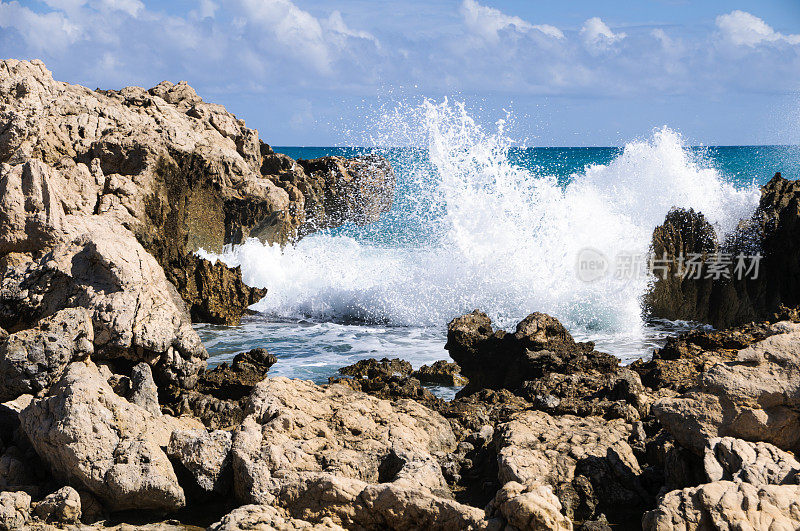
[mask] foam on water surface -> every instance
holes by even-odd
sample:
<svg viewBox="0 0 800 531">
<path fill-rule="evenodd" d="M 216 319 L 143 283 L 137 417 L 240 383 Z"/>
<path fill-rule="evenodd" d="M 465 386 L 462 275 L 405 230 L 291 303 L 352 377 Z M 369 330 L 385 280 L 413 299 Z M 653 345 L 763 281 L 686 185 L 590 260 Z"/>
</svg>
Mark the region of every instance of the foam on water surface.
<svg viewBox="0 0 800 531">
<path fill-rule="evenodd" d="M 591 164 L 565 178 L 538 170 L 535 160 L 521 166 L 509 156 L 512 144 L 501 120 L 490 133 L 475 123 L 461 105 L 443 101 L 399 110 L 381 121 L 379 144 L 392 142 L 393 132 L 426 148 L 387 151 L 398 175 L 398 188 L 393 211 L 373 227 L 351 227 L 314 234 L 283 248 L 251 240 L 216 255 L 202 254 L 242 268 L 246 283 L 269 289 L 267 296 L 253 308 L 264 314 L 257 322 L 306 320 L 328 328 L 326 333 L 347 335 L 361 329 L 365 335 L 347 341 L 361 357 L 397 356 L 420 361 L 445 358 L 444 329 L 450 319 L 479 307 L 501 327 L 509 328 L 533 311 L 543 311 L 560 319 L 577 338 L 599 340 L 613 354 L 629 359 L 645 354 L 662 335 L 662 328 L 644 323 L 640 301 L 652 280 L 647 275 L 616 280 L 612 274 L 589 284 L 576 276 L 576 259 L 582 249 L 590 248 L 611 258 L 620 254 L 646 256 L 653 230 L 673 207 L 693 208 L 703 212 L 721 236 L 755 208 L 760 194 L 756 185 L 736 186 L 685 146 L 679 134 L 667 128 L 656 130 L 649 138 L 630 142 L 606 164 Z M 407 336 L 407 349 L 393 342 Z M 290 333 L 283 325 L 271 333 Z"/>
</svg>

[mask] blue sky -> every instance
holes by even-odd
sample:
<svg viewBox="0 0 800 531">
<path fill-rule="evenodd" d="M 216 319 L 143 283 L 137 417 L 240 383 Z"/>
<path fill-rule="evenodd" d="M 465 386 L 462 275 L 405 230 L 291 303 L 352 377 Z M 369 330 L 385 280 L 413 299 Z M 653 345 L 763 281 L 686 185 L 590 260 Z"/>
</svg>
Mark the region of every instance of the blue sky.
<svg viewBox="0 0 800 531">
<path fill-rule="evenodd" d="M 665 124 L 681 132 L 690 143 L 727 144 L 800 143 L 800 1 L 644 0 L 606 1 L 597 0 L 525 1 L 471 0 L 434 1 L 354 0 L 327 1 L 313 0 L 0 0 L 0 57 L 41 58 L 58 79 L 93 87 L 152 86 L 164 79 L 189 81 L 206 100 L 221 103 L 259 130 L 265 141 L 275 145 L 326 145 L 359 143 L 374 132 L 375 115 L 399 102 L 413 103 L 424 97 L 440 99 L 446 96 L 465 101 L 479 120 L 491 124 L 510 109 L 515 117 L 511 135 L 529 145 L 619 145 Z"/>
</svg>

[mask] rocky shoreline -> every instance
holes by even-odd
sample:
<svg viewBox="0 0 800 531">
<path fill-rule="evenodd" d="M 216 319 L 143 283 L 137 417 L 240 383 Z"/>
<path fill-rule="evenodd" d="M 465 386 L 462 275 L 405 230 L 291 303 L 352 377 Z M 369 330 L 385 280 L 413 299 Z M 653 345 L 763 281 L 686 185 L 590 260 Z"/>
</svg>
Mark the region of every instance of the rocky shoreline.
<svg viewBox="0 0 800 531">
<path fill-rule="evenodd" d="M 800 446 L 800 323 L 794 286 L 798 264 L 793 238 L 800 212 L 794 184 L 777 176 L 765 187 L 760 209 L 730 242 L 716 243 L 699 212 L 673 212 L 654 234 L 654 250 L 709 252 L 759 243 L 765 251 L 764 279 L 752 282 L 663 282 L 649 298 L 653 312 L 733 326 L 718 331 L 696 330 L 671 339 L 648 360 L 625 366 L 590 343 L 577 342 L 557 319 L 542 313 L 529 314 L 512 333 L 494 329 L 488 316 L 478 310 L 450 321 L 446 348 L 455 363 L 442 361 L 416 370 L 399 359 L 365 360 L 344 369 L 326 385 L 266 375 L 277 359 L 262 348 L 250 350 L 211 370 L 192 321 L 235 324 L 264 291 L 244 285 L 240 271 L 196 257 L 198 248 L 215 251 L 253 236 L 269 243 L 286 243 L 321 228 L 374 221 L 391 206 L 395 180 L 387 161 L 375 157 L 293 160 L 275 152 L 223 107 L 205 102 L 185 83 L 100 92 L 55 81 L 40 61 L 0 61 L 0 525 L 0 529 L 353 529 L 793 529 L 800 528 L 800 463 L 793 456 Z M 453 401 L 437 398 L 424 384 L 464 386 Z"/>
</svg>

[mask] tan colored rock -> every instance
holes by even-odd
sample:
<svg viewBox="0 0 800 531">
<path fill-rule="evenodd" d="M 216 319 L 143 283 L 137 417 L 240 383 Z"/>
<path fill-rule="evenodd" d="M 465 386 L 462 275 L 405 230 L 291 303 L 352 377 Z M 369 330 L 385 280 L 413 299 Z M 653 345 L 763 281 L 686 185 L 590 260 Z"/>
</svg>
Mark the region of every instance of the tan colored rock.
<svg viewBox="0 0 800 531">
<path fill-rule="evenodd" d="M 38 322 L 34 328 L 13 333 L 4 341 L 0 342 L 0 401 L 14 399 L 24 394 L 34 394 L 40 397 L 47 391 L 52 383 L 60 377 L 64 369 L 69 363 L 87 358 L 93 351 L 94 331 L 90 311 L 82 308 L 69 308 L 59 311 L 53 315 Z"/>
<path fill-rule="evenodd" d="M 653 406 L 653 411 L 658 419 L 680 443 L 701 452 L 709 439 L 727 436 L 754 441 L 763 441 L 788 450 L 800 450 L 800 384 L 795 376 L 800 369 L 800 332 L 792 331 L 771 336 L 739 351 L 736 361 L 715 364 L 702 375 L 700 388 L 679 397 L 657 400 Z"/>
<path fill-rule="evenodd" d="M 563 530 L 570 531 L 574 528 L 572 522 L 561 514 L 562 507 L 560 502 L 549 485 L 531 485 L 527 487 L 514 481 L 505 484 L 498 492 L 490 504 L 490 510 L 504 518 L 507 524 L 517 529 L 544 530 Z"/>
<path fill-rule="evenodd" d="M 276 504 L 286 509 L 293 517 L 312 522 L 322 522 L 327 518 L 346 529 L 389 530 L 426 529 L 444 531 L 488 529 L 490 523 L 483 510 L 461 504 L 451 500 L 431 495 L 427 489 L 402 487 L 393 483 L 369 484 L 356 479 L 322 473 L 303 473 L 283 478 L 281 487 L 276 497 Z"/>
<path fill-rule="evenodd" d="M 605 459 L 612 450 L 635 475 L 642 472 L 627 441 L 632 429 L 622 418 L 608 421 L 600 417 L 581 418 L 568 415 L 554 417 L 539 411 L 524 411 L 513 416 L 511 421 L 498 426 L 498 449 L 499 476 L 502 483 L 513 481 L 526 485 L 548 482 L 555 485 L 563 481 L 571 481 L 574 477 L 576 462 L 590 457 Z"/>
<path fill-rule="evenodd" d="M 318 524 L 314 524 L 286 516 L 274 507 L 267 505 L 246 505 L 236 509 L 209 527 L 209 531 L 231 531 L 259 529 L 285 531 L 303 530 L 314 531 L 322 530 L 343 531 L 342 527 L 334 523 L 328 517 Z"/>
<path fill-rule="evenodd" d="M 628 441 L 633 431 L 632 426 L 622 419 L 607 420 L 601 417 L 577 417 L 569 415 L 552 416 L 544 412 L 527 410 L 512 415 L 511 420 L 498 425 L 494 439 L 498 454 L 498 478 L 501 484 L 516 482 L 535 491 L 542 484 L 550 485 L 559 495 L 565 515 L 579 519 L 589 519 L 604 513 L 621 517 L 628 513 L 633 514 L 652 503 L 650 496 L 639 479 L 642 470 Z"/>
<path fill-rule="evenodd" d="M 41 501 L 35 504 L 33 508 L 33 514 L 42 521 L 51 522 L 62 524 L 76 524 L 80 523 L 81 515 L 81 500 L 77 491 L 71 487 L 67 486 L 47 496 Z"/>
<path fill-rule="evenodd" d="M 30 519 L 30 512 L 31 496 L 24 492 L 0 492 L 0 531 L 12 531 L 22 529 Z"/>
<path fill-rule="evenodd" d="M 198 424 L 166 416 L 158 417 L 116 395 L 92 362 L 75 362 L 68 367 L 61 379 L 51 389 L 48 397 L 33 401 L 20 415 L 22 429 L 42 459 L 47 462 L 55 475 L 75 485 L 81 485 L 99 497 L 110 510 L 140 509 L 161 510 L 176 510 L 185 504 L 184 493 L 178 482 L 169 460 L 161 448 L 167 445 L 173 431 L 183 428 L 194 427 Z"/>
<path fill-rule="evenodd" d="M 643 529 L 650 531 L 680 530 L 684 531 L 713 529 L 730 530 L 787 530 L 800 528 L 800 485 L 767 485 L 757 486 L 746 483 L 723 481 L 718 481 L 696 487 L 673 491 L 663 497 L 655 510 L 645 513 L 643 520 Z"/>
<path fill-rule="evenodd" d="M 299 472 L 327 472 L 368 482 L 398 481 L 404 485 L 420 487 L 436 492 L 449 492 L 440 469 L 432 454 L 446 452 L 455 447 L 455 438 L 448 422 L 438 414 L 411 400 L 388 401 L 375 398 L 342 385 L 333 385 L 323 388 L 310 382 L 279 377 L 266 379 L 256 386 L 245 409 L 248 417 L 234 435 L 232 454 L 237 494 L 243 501 L 254 503 L 272 503 L 272 492 L 277 486 L 276 476 Z"/>
<path fill-rule="evenodd" d="M 195 478 L 199 486 L 206 491 L 212 491 L 224 493 L 230 488 L 230 464 L 231 436 L 230 432 L 218 430 L 210 433 L 204 430 L 179 430 L 173 432 L 167 450 L 167 455 L 179 461 Z"/>
<path fill-rule="evenodd" d="M 0 319 L 9 328 L 20 327 L 68 307 L 81 307 L 91 311 L 94 328 L 94 347 L 97 358 L 126 357 L 135 361 L 146 361 L 152 365 L 161 380 L 191 386 L 196 380 L 196 374 L 204 366 L 207 354 L 191 324 L 183 302 L 173 286 L 167 281 L 161 268 L 152 256 L 146 252 L 129 231 L 105 218 L 98 216 L 66 216 L 65 232 L 51 252 L 35 261 L 7 270 L 0 285 Z"/>
<path fill-rule="evenodd" d="M 800 464 L 791 453 L 783 451 L 768 443 L 760 442 L 755 443 L 729 437 L 711 439 L 705 450 L 704 467 L 709 482 L 724 480 L 744 482 L 756 485 L 767 485 L 796 484 L 800 483 Z"/>
</svg>

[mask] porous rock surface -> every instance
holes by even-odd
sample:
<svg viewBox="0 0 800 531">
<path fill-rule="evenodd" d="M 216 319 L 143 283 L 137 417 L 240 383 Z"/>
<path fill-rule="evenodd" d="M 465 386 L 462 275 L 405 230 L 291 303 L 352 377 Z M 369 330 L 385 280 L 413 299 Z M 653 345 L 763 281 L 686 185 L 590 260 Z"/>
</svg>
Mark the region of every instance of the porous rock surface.
<svg viewBox="0 0 800 531">
<path fill-rule="evenodd" d="M 12 186 L 4 192 L 4 216 L 18 227 L 5 238 L 0 229 L 0 251 L 29 252 L 38 243 L 47 243 L 48 235 L 37 230 L 42 221 L 57 222 L 57 212 L 48 211 L 53 204 L 61 202 L 67 215 L 100 215 L 123 224 L 153 256 L 199 317 L 235 325 L 246 302 L 260 295 L 241 284 L 241 273 L 199 263 L 189 255 L 200 248 L 219 253 L 223 245 L 254 237 L 270 243 L 283 243 L 316 226 L 327 227 L 347 221 L 370 222 L 391 206 L 395 178 L 386 160 L 371 156 L 356 159 L 328 158 L 305 162 L 309 175 L 300 164 L 277 154 L 259 139 L 258 134 L 219 105 L 204 102 L 188 84 L 164 82 L 148 90 L 137 87 L 94 91 L 54 80 L 41 61 L 0 61 L 0 161 L 3 173 L 29 175 L 39 169 L 20 167 L 34 159 L 56 170 L 62 178 L 57 187 L 37 191 L 38 207 L 28 217 L 34 222 L 29 230 L 21 228 L 18 206 L 22 197 Z M 227 302 L 218 297 L 205 305 L 200 300 L 208 282 L 240 294 Z"/>
<path fill-rule="evenodd" d="M 109 510 L 141 509 L 174 510 L 185 505 L 185 497 L 171 464 L 162 448 L 168 444 L 173 431 L 182 428 L 203 428 L 197 421 L 154 415 L 117 395 L 91 362 L 74 362 L 67 368 L 62 377 L 50 390 L 49 396 L 35 400 L 20 413 L 22 429 L 38 453 L 48 464 L 56 476 L 87 489 L 100 498 Z"/>
</svg>

